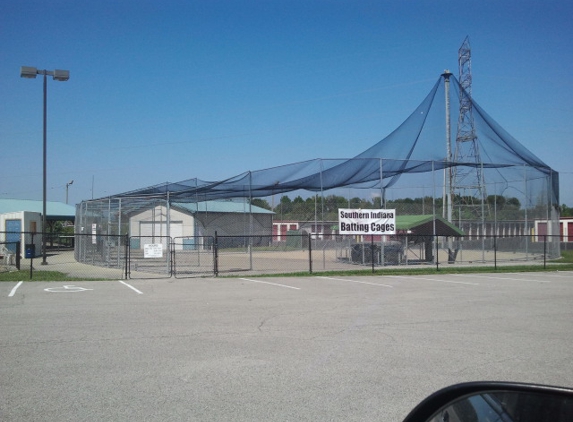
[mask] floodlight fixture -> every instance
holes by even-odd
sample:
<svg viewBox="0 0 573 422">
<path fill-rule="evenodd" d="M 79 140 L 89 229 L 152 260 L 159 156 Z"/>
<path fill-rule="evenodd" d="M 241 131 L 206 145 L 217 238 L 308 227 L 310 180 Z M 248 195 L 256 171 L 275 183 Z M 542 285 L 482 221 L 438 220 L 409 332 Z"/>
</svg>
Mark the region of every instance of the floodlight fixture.
<svg viewBox="0 0 573 422">
<path fill-rule="evenodd" d="M 73 184 L 74 180 L 72 180 L 66 184 L 66 202 L 64 203 L 68 204 L 68 190 L 69 186 Z"/>
<path fill-rule="evenodd" d="M 38 71 L 36 67 L 34 67 L 22 66 L 21 69 L 20 76 L 24 78 L 36 78 Z"/>
<path fill-rule="evenodd" d="M 44 70 L 39 70 L 35 67 L 25 66 L 21 66 L 20 75 L 23 78 L 36 78 L 37 75 L 52 76 L 54 80 L 59 81 L 65 81 L 69 80 L 69 70 L 55 69 L 54 71 Z"/>
<path fill-rule="evenodd" d="M 53 79 L 59 81 L 65 81 L 69 80 L 69 71 L 67 70 L 63 70 L 57 69 L 53 71 Z"/>
</svg>

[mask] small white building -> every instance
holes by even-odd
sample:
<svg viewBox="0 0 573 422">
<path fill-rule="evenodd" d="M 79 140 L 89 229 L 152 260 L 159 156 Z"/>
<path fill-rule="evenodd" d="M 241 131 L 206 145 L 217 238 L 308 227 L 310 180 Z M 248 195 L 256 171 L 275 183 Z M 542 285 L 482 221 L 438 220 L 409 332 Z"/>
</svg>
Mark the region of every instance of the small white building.
<svg viewBox="0 0 573 422">
<path fill-rule="evenodd" d="M 25 253 L 27 248 L 34 256 L 41 255 L 41 244 L 42 238 L 41 234 L 43 230 L 42 223 L 43 200 L 0 199 L 0 243 L 5 243 L 4 247 L 15 253 L 15 242 L 21 242 L 21 257 L 30 257 L 30 253 Z M 47 201 L 46 206 L 46 219 L 48 226 L 57 221 L 73 221 L 75 218 L 75 207 L 63 203 Z"/>
<path fill-rule="evenodd" d="M 16 242 L 20 242 L 20 253 L 22 257 L 33 257 L 40 253 L 42 237 L 38 229 L 42 227 L 42 217 L 40 213 L 25 211 L 13 212 L 0 214 L 0 242 L 5 243 L 5 248 L 11 252 L 16 253 Z M 32 251 L 26 255 L 26 248 Z M 28 256 L 31 252 L 32 256 Z"/>
</svg>

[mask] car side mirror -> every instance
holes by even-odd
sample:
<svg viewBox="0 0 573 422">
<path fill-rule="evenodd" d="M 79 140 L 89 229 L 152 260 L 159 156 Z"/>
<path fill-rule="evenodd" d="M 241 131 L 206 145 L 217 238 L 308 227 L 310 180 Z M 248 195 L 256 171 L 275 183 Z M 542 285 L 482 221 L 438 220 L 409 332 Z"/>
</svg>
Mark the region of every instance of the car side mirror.
<svg viewBox="0 0 573 422">
<path fill-rule="evenodd" d="M 573 421 L 573 389 L 541 385 L 500 382 L 474 382 L 454 385 L 435 392 L 420 403 L 410 413 L 403 422 L 569 422 Z"/>
</svg>

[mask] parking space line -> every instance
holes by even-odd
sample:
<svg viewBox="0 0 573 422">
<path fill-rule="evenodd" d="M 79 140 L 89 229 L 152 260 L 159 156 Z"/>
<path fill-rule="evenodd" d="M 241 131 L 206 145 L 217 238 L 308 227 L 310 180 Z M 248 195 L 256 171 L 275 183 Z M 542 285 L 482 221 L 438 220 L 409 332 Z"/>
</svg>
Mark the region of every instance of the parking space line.
<svg viewBox="0 0 573 422">
<path fill-rule="evenodd" d="M 20 286 L 23 282 L 24 281 L 21 281 L 17 283 L 11 291 L 8 296 L 9 297 L 13 297 L 16 291 Z"/>
<path fill-rule="evenodd" d="M 480 283 L 469 282 L 453 281 L 449 280 L 437 279 L 428 278 L 416 276 L 388 276 L 386 277 L 402 278 L 406 278 L 416 280 L 436 281 L 439 282 L 454 284 L 473 285 L 478 286 L 479 284 Z"/>
<path fill-rule="evenodd" d="M 573 275 L 573 272 L 561 271 L 560 271 L 556 273 L 550 273 L 552 272 L 543 273 L 549 277 L 558 278 L 565 278 L 572 279 Z"/>
<path fill-rule="evenodd" d="M 551 281 L 537 280 L 533 280 L 525 278 L 519 278 L 501 277 L 482 275 L 475 274 L 471 275 L 461 274 L 454 274 L 455 276 L 462 277 L 479 277 L 489 279 L 507 280 L 516 281 L 529 281 L 543 283 L 551 283 Z"/>
<path fill-rule="evenodd" d="M 121 280 L 117 280 L 121 283 L 133 290 L 137 293 L 139 294 L 143 294 L 143 292 L 139 291 L 139 290 L 127 283 Z"/>
<path fill-rule="evenodd" d="M 342 281 L 356 283 L 370 285 L 376 286 L 383 287 L 393 288 L 394 286 L 389 285 L 385 284 L 368 282 L 362 281 L 353 280 L 337 278 L 329 277 L 317 276 L 316 278 L 329 280 Z"/>
<path fill-rule="evenodd" d="M 248 281 L 256 283 L 268 284 L 271 285 L 293 289 L 300 290 L 300 288 L 282 284 L 269 282 L 244 278 L 240 278 L 240 280 Z"/>
</svg>

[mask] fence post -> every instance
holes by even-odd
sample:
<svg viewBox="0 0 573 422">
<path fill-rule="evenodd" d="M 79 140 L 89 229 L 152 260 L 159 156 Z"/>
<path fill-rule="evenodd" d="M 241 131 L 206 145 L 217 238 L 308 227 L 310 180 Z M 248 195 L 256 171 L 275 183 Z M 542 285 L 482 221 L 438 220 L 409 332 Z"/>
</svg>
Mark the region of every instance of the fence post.
<svg viewBox="0 0 573 422">
<path fill-rule="evenodd" d="M 435 256 L 436 266 L 436 270 L 439 271 L 439 251 L 438 236 L 434 235 L 433 237 L 435 240 Z"/>
<path fill-rule="evenodd" d="M 125 238 L 125 278 L 127 281 L 128 277 L 128 269 L 130 264 L 129 255 L 130 251 L 129 238 L 129 234 L 126 233 Z"/>
<path fill-rule="evenodd" d="M 497 246 L 496 239 L 496 235 L 495 231 L 493 236 L 494 258 L 494 269 L 497 270 Z"/>
<path fill-rule="evenodd" d="M 33 277 L 33 263 L 34 253 L 32 253 L 30 259 L 30 279 L 34 278 Z M 35 245 L 34 240 L 34 234 L 32 231 L 31 236 L 31 244 L 34 245 Z"/>
<path fill-rule="evenodd" d="M 546 269 L 546 263 L 547 245 L 547 235 L 544 235 L 544 255 L 543 253 L 544 259 L 544 269 Z"/>
<path fill-rule="evenodd" d="M 371 264 L 372 270 L 373 275 L 375 271 L 375 258 L 374 241 L 374 237 L 372 234 L 371 239 L 371 258 L 372 266 Z M 384 245 L 382 242 L 381 246 L 382 252 L 381 251 L 382 255 L 384 252 L 383 247 L 384 249 Z M 382 257 L 381 260 L 383 259 Z"/>
<path fill-rule="evenodd" d="M 21 243 L 22 242 L 18 241 L 16 243 L 16 258 L 15 256 L 16 262 L 16 266 L 19 271 L 20 269 L 21 251 Z"/>
<path fill-rule="evenodd" d="M 217 231 L 215 231 L 213 246 L 214 266 L 214 274 L 217 278 L 218 274 L 218 238 Z"/>
<path fill-rule="evenodd" d="M 170 260 L 169 271 L 169 276 L 172 277 L 174 276 L 175 264 L 175 241 L 172 237 L 168 237 L 169 247 Z"/>
<path fill-rule="evenodd" d="M 309 272 L 311 275 L 313 271 L 312 264 L 312 237 L 311 233 L 308 233 L 308 242 L 309 248 L 308 246 L 309 254 Z"/>
</svg>

